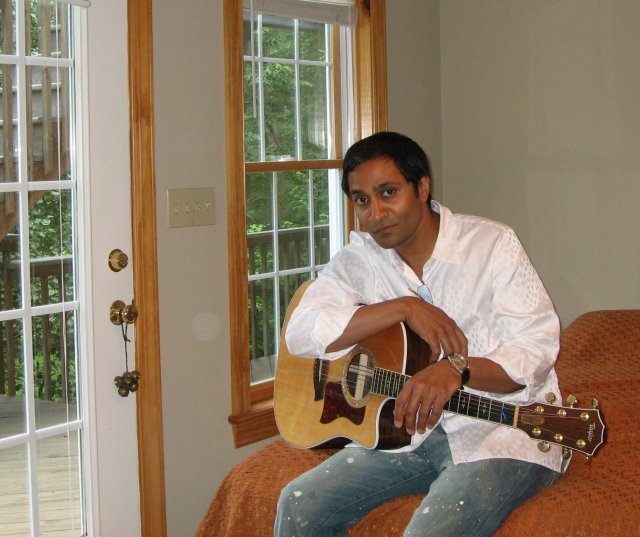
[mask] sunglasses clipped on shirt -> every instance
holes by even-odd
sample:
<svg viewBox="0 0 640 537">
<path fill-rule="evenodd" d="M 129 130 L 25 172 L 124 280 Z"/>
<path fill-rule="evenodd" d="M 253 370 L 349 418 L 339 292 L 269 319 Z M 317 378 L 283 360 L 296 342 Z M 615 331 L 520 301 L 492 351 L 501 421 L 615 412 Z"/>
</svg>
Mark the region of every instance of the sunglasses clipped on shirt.
<svg viewBox="0 0 640 537">
<path fill-rule="evenodd" d="M 426 302 L 433 305 L 434 303 L 430 290 L 426 284 L 423 283 L 417 287 L 416 291 L 410 290 L 412 292 L 417 295 Z"/>
</svg>

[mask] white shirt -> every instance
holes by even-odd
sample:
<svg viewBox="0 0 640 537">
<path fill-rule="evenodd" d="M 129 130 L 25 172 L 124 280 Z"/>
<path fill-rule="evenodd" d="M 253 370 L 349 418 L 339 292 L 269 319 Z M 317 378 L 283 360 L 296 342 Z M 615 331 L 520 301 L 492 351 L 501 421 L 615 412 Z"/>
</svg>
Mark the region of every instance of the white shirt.
<svg viewBox="0 0 640 537">
<path fill-rule="evenodd" d="M 479 217 L 457 214 L 432 201 L 432 208 L 440 214 L 439 234 L 431 257 L 424 267 L 421 281 L 393 249 L 383 249 L 366 233 L 352 231 L 349 244 L 334 256 L 307 290 L 288 323 L 286 341 L 290 351 L 295 355 L 328 358 L 343 356 L 345 352 L 326 354 L 326 347 L 341 335 L 356 310 L 363 304 L 370 304 L 404 296 L 415 296 L 414 292 L 421 283 L 428 285 L 435 305 L 455 321 L 467 338 L 470 356 L 485 357 L 498 363 L 514 381 L 525 386 L 522 390 L 508 394 L 487 393 L 465 388 L 469 392 L 515 404 L 544 401 L 547 393 L 552 392 L 562 401 L 554 366 L 559 347 L 559 322 L 551 301 L 521 244 L 512 229 L 500 223 Z M 560 447 L 552 445 L 550 451 L 543 453 L 525 433 L 513 428 L 445 412 L 441 423 L 447 433 L 454 462 L 460 463 L 492 458 L 511 458 L 540 464 L 557 471 L 564 471 Z M 414 450 L 429 434 L 413 434 L 411 445 L 401 450 Z"/>
</svg>

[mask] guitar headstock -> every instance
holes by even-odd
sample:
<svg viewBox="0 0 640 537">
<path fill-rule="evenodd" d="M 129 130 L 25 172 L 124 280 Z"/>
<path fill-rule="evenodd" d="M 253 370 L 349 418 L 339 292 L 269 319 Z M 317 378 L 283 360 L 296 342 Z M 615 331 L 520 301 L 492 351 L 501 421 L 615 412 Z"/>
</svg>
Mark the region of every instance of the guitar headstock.
<svg viewBox="0 0 640 537">
<path fill-rule="evenodd" d="M 552 443 L 571 450 L 578 451 L 589 457 L 604 443 L 605 426 L 600 411 L 597 407 L 597 400 L 593 400 L 591 408 L 576 408 L 577 400 L 574 396 L 568 396 L 568 407 L 542 403 L 536 403 L 520 406 L 515 424 L 517 428 L 524 431 L 532 438 L 540 441 L 539 448 L 543 451 L 547 451 Z M 553 401 L 554 397 L 548 397 L 547 401 Z"/>
</svg>

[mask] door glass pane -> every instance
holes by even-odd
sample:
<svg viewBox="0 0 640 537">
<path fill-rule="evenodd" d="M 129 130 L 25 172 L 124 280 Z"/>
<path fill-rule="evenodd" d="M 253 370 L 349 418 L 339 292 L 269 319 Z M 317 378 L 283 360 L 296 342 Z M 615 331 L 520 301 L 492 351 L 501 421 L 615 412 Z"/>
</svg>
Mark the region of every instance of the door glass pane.
<svg viewBox="0 0 640 537">
<path fill-rule="evenodd" d="M 32 122 L 27 125 L 27 132 L 29 149 L 27 162 L 29 180 L 61 180 L 70 179 L 69 150 L 70 115 L 69 110 L 69 69 L 60 67 L 26 66 L 26 75 L 31 91 L 27 99 L 27 113 Z"/>
<path fill-rule="evenodd" d="M 73 269 L 72 192 L 68 190 L 55 191 L 36 191 L 30 193 L 30 215 L 29 228 L 31 267 L 31 293 L 33 306 L 74 300 Z"/>
<path fill-rule="evenodd" d="M 0 349 L 0 439 L 5 438 L 26 432 L 26 412 L 24 394 L 24 364 L 22 344 L 22 323 L 18 320 L 0 321 L 0 330 L 2 339 Z"/>
<path fill-rule="evenodd" d="M 79 433 L 72 431 L 67 434 L 56 436 L 38 441 L 37 445 L 38 455 L 38 484 L 40 531 L 40 536 L 71 537 L 83 536 L 80 488 Z"/>
<path fill-rule="evenodd" d="M 15 89 L 16 77 L 16 69 L 14 65 L 0 64 L 0 91 L 1 95 L 0 112 L 0 120 L 2 127 L 0 130 L 0 182 L 4 183 L 15 182 L 17 179 L 17 146 L 18 142 L 17 129 L 17 98 Z"/>
<path fill-rule="evenodd" d="M 0 507 L 0 535 L 4 536 L 31 537 L 30 509 L 29 511 L 30 499 L 29 474 L 28 466 L 27 449 L 26 445 L 20 445 L 0 450 Z"/>
<path fill-rule="evenodd" d="M 34 394 L 36 401 L 36 427 L 40 429 L 79 419 L 77 403 L 75 347 L 74 334 L 74 311 L 65 314 L 59 313 L 33 317 L 33 350 Z"/>
<path fill-rule="evenodd" d="M 21 274 L 20 249 L 20 233 L 18 220 L 19 216 L 18 202 L 20 194 L 12 192 L 0 193 L 0 214 L 0 306 L 2 310 L 11 310 L 22 307 Z"/>
</svg>

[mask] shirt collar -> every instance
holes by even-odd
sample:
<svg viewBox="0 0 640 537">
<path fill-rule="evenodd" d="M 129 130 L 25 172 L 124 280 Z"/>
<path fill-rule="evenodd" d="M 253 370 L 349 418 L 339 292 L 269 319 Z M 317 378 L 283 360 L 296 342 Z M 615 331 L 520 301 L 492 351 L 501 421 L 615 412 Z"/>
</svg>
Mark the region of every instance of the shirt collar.
<svg viewBox="0 0 640 537">
<path fill-rule="evenodd" d="M 447 263 L 456 264 L 460 264 L 460 254 L 458 244 L 458 239 L 460 231 L 459 223 L 451 211 L 436 201 L 432 201 L 431 206 L 434 211 L 440 214 L 440 224 L 439 231 L 432 255 L 428 263 L 432 260 L 436 260 Z"/>
</svg>

